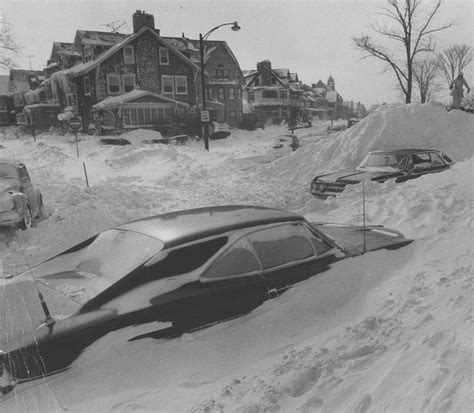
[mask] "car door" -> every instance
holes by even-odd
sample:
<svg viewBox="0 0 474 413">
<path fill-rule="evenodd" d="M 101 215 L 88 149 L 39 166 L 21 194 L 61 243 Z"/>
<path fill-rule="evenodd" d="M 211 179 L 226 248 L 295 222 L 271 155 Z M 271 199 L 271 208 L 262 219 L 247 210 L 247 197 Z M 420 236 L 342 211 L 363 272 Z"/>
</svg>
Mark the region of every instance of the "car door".
<svg viewBox="0 0 474 413">
<path fill-rule="evenodd" d="M 327 270 L 329 266 L 335 259 L 332 246 L 300 223 L 290 223 L 256 231 L 248 235 L 249 241 L 254 249 L 262 267 L 262 274 L 267 281 L 270 295 L 273 297 L 282 293 L 296 283 Z"/>
<path fill-rule="evenodd" d="M 267 289 L 267 284 L 260 274 L 261 270 L 258 261 L 246 244 L 244 239 L 227 245 L 203 257 L 203 251 L 209 247 L 202 247 L 205 242 L 174 250 L 165 259 L 150 266 L 148 276 L 153 277 L 166 276 L 148 285 L 155 290 L 150 299 L 152 317 L 156 317 L 157 321 L 171 321 L 176 328 L 184 331 L 245 313 L 256 307 L 268 298 Z M 195 261 L 194 265 L 189 263 Z"/>
</svg>

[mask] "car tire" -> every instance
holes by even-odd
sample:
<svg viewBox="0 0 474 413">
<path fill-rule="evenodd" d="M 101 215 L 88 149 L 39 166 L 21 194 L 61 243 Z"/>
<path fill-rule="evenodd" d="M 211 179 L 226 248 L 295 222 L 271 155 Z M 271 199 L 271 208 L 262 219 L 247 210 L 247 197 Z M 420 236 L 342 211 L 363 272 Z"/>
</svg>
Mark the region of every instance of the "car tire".
<svg viewBox="0 0 474 413">
<path fill-rule="evenodd" d="M 26 230 L 32 227 L 33 224 L 33 220 L 31 212 L 29 205 L 26 209 L 25 215 L 23 216 L 22 220 L 19 225 L 19 228 L 22 230 Z"/>
</svg>

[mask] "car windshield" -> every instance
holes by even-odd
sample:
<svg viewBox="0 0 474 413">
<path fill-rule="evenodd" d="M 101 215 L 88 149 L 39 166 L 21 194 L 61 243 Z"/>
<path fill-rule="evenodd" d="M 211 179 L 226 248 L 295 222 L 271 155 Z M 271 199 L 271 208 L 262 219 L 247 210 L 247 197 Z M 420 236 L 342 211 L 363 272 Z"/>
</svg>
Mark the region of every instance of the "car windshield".
<svg viewBox="0 0 474 413">
<path fill-rule="evenodd" d="M 147 261 L 162 249 L 164 245 L 162 241 L 137 232 L 113 229 L 105 231 L 90 239 L 32 268 L 31 272 L 34 278 L 81 304 L 98 294 Z"/>
<path fill-rule="evenodd" d="M 407 161 L 407 155 L 390 153 L 378 153 L 376 154 L 368 154 L 359 166 L 360 168 L 381 167 L 388 167 L 400 169 L 403 169 Z"/>
<path fill-rule="evenodd" d="M 17 172 L 16 167 L 8 163 L 0 163 L 0 179 L 17 178 Z"/>
</svg>

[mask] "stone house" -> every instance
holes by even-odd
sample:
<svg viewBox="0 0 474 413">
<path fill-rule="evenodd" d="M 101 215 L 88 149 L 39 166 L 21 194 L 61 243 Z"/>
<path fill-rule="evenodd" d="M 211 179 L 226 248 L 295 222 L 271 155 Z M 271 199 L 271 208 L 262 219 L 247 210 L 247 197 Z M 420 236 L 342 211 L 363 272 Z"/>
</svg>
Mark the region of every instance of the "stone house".
<svg viewBox="0 0 474 413">
<path fill-rule="evenodd" d="M 197 124 L 199 129 L 199 107 L 201 100 L 199 41 L 183 38 L 162 37 L 155 27 L 153 15 L 137 10 L 133 17 L 133 33 L 128 35 L 119 33 L 78 30 L 73 43 L 55 42 L 47 66 L 47 78 L 42 85 L 47 102 L 58 103 L 61 108 L 72 107 L 83 120 L 84 129 L 91 128 L 102 131 L 134 128 L 152 128 L 165 132 Z M 204 45 L 208 96 L 207 105 L 211 112 L 212 119 L 235 126 L 240 123 L 242 110 L 241 89 L 243 78 L 239 65 L 226 42 L 206 41 Z"/>
</svg>

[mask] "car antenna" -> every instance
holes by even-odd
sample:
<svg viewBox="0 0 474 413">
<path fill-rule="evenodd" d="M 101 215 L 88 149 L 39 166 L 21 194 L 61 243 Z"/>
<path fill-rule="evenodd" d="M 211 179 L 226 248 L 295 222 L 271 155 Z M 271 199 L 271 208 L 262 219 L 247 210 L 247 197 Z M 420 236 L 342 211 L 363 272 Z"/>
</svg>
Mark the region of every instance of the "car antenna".
<svg viewBox="0 0 474 413">
<path fill-rule="evenodd" d="M 366 252 L 366 221 L 365 202 L 365 177 L 363 177 L 362 182 L 362 200 L 363 206 L 362 204 L 363 210 L 363 247 L 362 254 Z"/>
<path fill-rule="evenodd" d="M 25 262 L 27 263 L 28 269 L 28 270 L 33 281 L 40 301 L 45 317 L 44 323 L 49 327 L 50 327 L 55 324 L 56 320 L 52 317 L 46 302 L 42 294 L 38 288 L 37 281 L 33 276 L 32 269 L 26 257 L 24 249 L 22 249 L 24 257 Z"/>
</svg>

